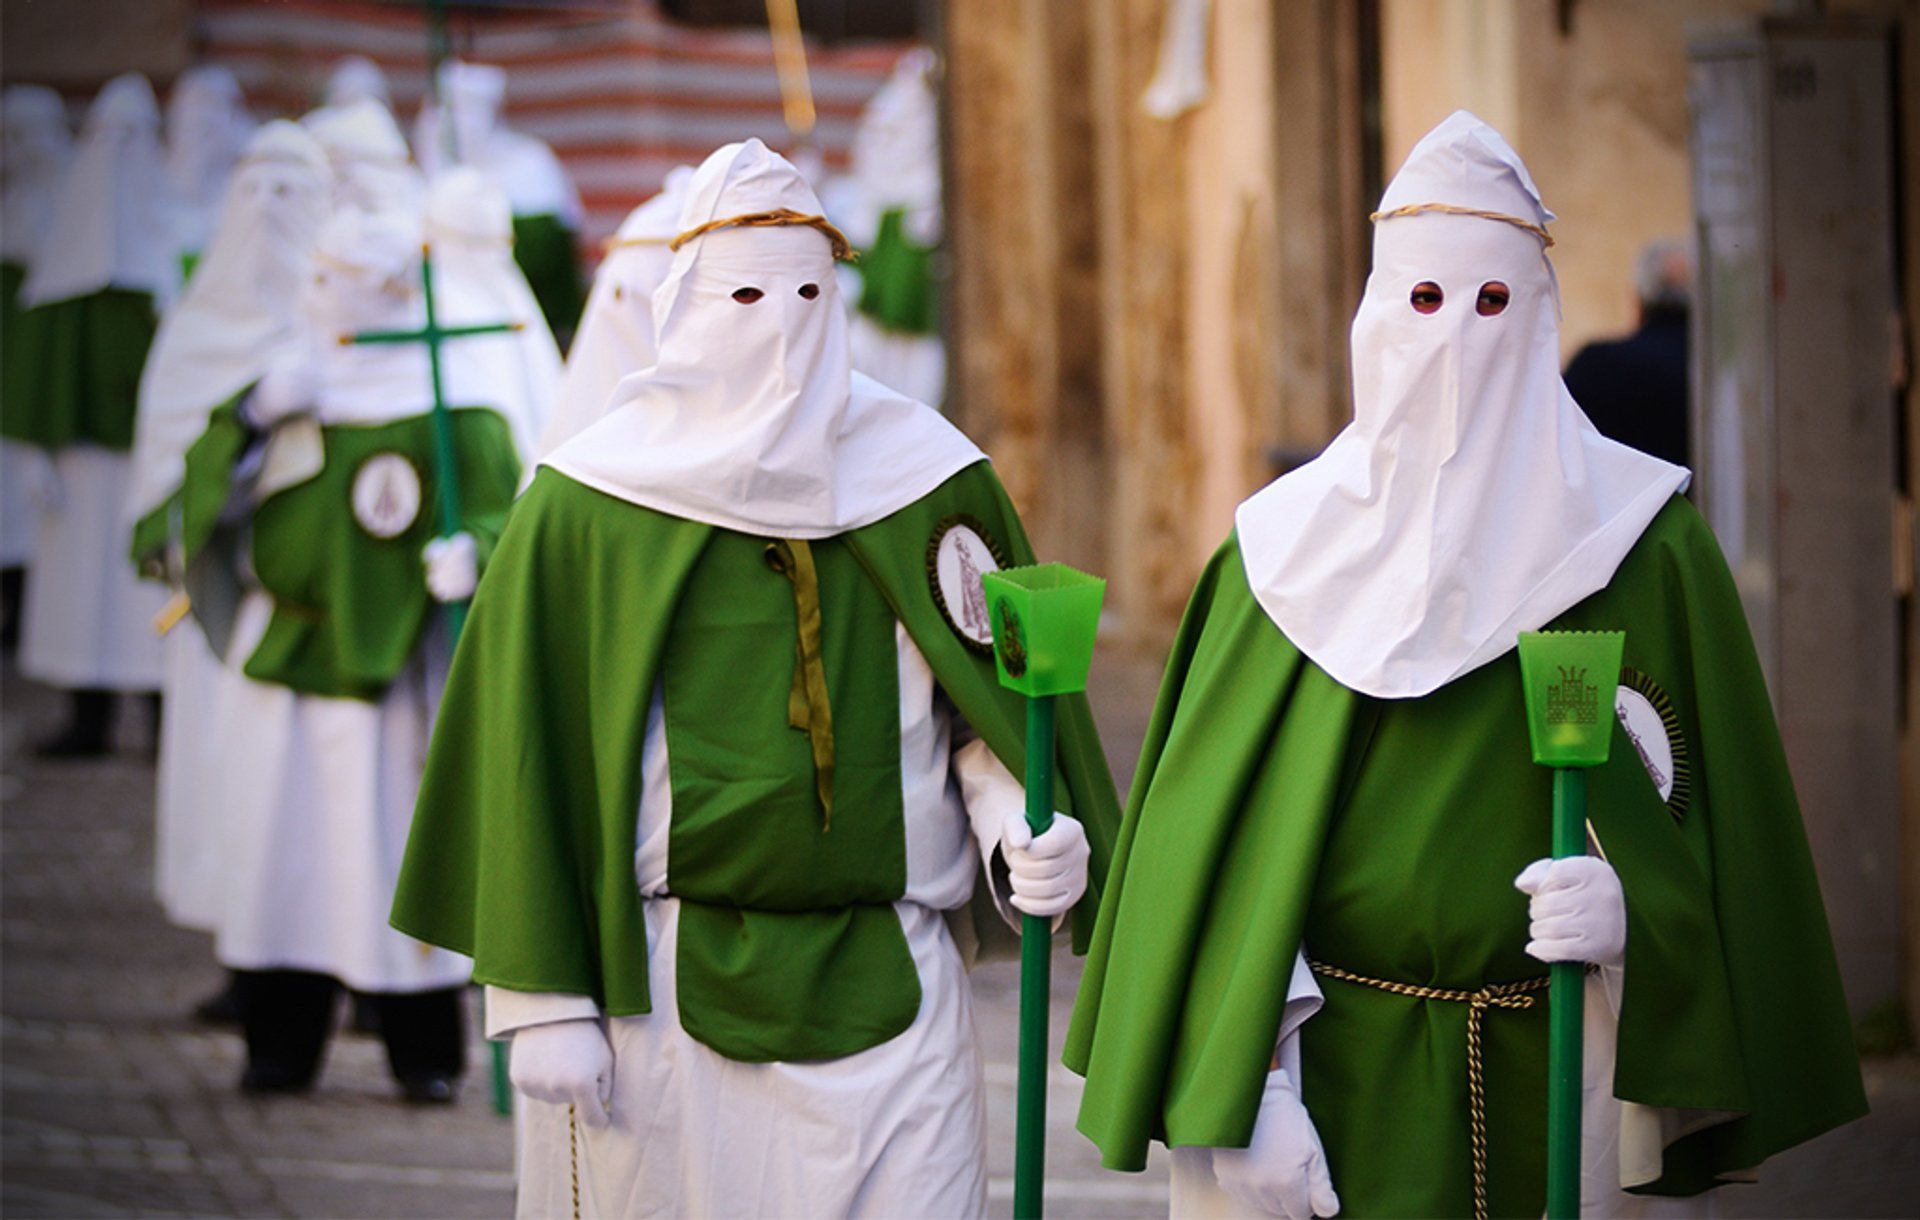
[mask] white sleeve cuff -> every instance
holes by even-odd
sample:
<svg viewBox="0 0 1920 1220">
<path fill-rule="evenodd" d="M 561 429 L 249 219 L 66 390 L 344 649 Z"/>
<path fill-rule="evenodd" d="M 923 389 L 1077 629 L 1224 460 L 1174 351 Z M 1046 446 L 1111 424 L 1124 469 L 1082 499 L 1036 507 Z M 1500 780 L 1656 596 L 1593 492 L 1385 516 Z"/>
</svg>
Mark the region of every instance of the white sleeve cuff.
<svg viewBox="0 0 1920 1220">
<path fill-rule="evenodd" d="M 601 1015 L 599 1007 L 592 998 L 578 994 L 525 992 L 491 985 L 484 987 L 485 1015 L 485 1036 L 491 1040 L 506 1038 L 519 1028 L 577 1019 L 598 1019 Z"/>
</svg>

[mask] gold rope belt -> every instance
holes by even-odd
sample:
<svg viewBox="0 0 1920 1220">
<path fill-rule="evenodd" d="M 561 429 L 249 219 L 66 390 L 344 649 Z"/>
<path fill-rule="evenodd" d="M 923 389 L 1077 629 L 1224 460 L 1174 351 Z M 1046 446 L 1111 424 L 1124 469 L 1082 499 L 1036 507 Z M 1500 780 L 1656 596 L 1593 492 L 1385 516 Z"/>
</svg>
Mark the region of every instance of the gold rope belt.
<svg viewBox="0 0 1920 1220">
<path fill-rule="evenodd" d="M 1484 1078 L 1481 1038 L 1481 1020 L 1488 1008 L 1525 1009 L 1533 1007 L 1533 993 L 1547 989 L 1551 976 L 1542 976 L 1516 982 L 1492 984 L 1471 991 L 1414 985 L 1367 977 L 1309 958 L 1309 967 L 1315 974 L 1410 997 L 1468 1004 L 1467 1033 L 1472 1152 L 1474 1176 L 1474 1215 L 1477 1220 L 1485 1220 L 1488 1215 L 1486 1161 L 1486 1128 Z"/>
</svg>

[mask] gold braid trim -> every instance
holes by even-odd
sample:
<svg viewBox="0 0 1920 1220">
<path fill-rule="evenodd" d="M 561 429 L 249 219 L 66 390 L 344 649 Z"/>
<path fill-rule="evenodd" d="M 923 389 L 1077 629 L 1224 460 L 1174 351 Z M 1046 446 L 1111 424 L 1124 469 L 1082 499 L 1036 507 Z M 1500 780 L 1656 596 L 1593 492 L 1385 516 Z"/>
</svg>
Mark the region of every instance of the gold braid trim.
<svg viewBox="0 0 1920 1220">
<path fill-rule="evenodd" d="M 1474 1215 L 1477 1220 L 1487 1220 L 1489 1213 L 1487 1195 L 1487 1159 L 1484 1072 L 1481 1044 L 1481 1019 L 1488 1008 L 1523 1009 L 1533 1007 L 1533 994 L 1549 987 L 1550 975 L 1509 983 L 1490 984 L 1474 991 L 1434 988 L 1366 977 L 1308 958 L 1309 968 L 1316 974 L 1408 997 L 1468 1004 L 1467 1047 L 1469 1078 L 1472 1154 L 1474 1177 Z"/>
<path fill-rule="evenodd" d="M 711 220 L 681 233 L 668 243 L 671 250 L 676 251 L 684 244 L 709 232 L 731 227 L 774 227 L 799 225 L 817 229 L 829 238 L 836 261 L 858 262 L 858 255 L 844 234 L 821 215 L 808 215 L 784 207 L 767 211 Z"/>
<path fill-rule="evenodd" d="M 568 1110 L 572 1216 L 573 1220 L 581 1220 L 582 1213 L 580 1195 L 576 1107 L 569 1103 Z"/>
<path fill-rule="evenodd" d="M 603 251 L 610 252 L 616 249 L 655 246 L 673 246 L 675 239 L 664 237 L 640 237 L 620 238 L 615 235 L 602 240 L 601 247 Z"/>
<path fill-rule="evenodd" d="M 821 642 L 822 616 L 817 571 L 808 541 L 793 539 L 770 542 L 763 553 L 768 566 L 791 581 L 796 613 L 796 640 L 795 663 L 788 703 L 789 726 L 808 734 L 815 771 L 816 791 L 823 812 L 822 834 L 830 831 L 834 800 L 835 738 Z"/>
<path fill-rule="evenodd" d="M 1510 224 L 1525 230 L 1540 238 L 1545 247 L 1552 247 L 1556 242 L 1544 226 L 1509 214 L 1443 203 L 1420 203 L 1405 205 L 1388 211 L 1371 213 L 1369 219 L 1373 222 L 1425 213 L 1471 216 Z"/>
</svg>

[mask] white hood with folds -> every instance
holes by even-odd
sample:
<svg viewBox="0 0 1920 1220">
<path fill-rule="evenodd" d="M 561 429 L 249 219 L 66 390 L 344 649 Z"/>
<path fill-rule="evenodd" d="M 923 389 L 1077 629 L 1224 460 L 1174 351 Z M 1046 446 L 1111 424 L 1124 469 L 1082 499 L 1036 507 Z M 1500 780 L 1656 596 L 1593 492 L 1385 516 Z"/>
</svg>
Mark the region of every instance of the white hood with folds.
<svg viewBox="0 0 1920 1220">
<path fill-rule="evenodd" d="M 1418 143 L 1382 199 L 1371 274 L 1351 332 L 1355 419 L 1317 459 L 1279 479 L 1241 504 L 1235 520 L 1249 584 L 1263 609 L 1304 654 L 1350 690 L 1381 698 L 1419 697 L 1504 654 L 1518 639 L 1605 586 L 1655 514 L 1688 482 L 1689 472 L 1606 439 L 1589 424 L 1559 378 L 1558 294 L 1541 231 L 1552 219 L 1517 155 L 1492 128 L 1462 110 Z M 1511 301 L 1498 311 L 1478 308 L 1484 287 L 1506 286 Z M 1414 308 L 1414 289 L 1437 285 L 1442 301 L 1428 313 Z"/>
<path fill-rule="evenodd" d="M 544 463 L 587 485 L 643 506 L 742 532 L 796 538 L 824 538 L 872 523 L 915 501 L 983 454 L 932 409 L 852 372 L 847 320 L 835 279 L 832 243 L 819 229 L 801 224 L 774 227 L 721 227 L 682 243 L 654 300 L 658 361 L 620 382 L 611 414 L 557 449 Z M 820 202 L 792 165 L 754 139 L 717 150 L 696 170 L 680 220 L 683 232 L 719 220 L 783 209 L 817 218 Z"/>
</svg>

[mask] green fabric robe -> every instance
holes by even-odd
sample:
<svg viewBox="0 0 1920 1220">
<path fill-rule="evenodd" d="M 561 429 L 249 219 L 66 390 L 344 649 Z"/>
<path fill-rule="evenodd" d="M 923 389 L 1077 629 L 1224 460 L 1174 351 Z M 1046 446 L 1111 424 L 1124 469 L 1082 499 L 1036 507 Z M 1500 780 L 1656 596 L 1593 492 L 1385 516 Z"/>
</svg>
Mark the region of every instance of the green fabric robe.
<svg viewBox="0 0 1920 1220">
<path fill-rule="evenodd" d="M 861 277 L 861 289 L 857 310 L 888 332 L 921 337 L 937 333 L 937 297 L 933 276 L 934 249 L 916 244 L 906 233 L 904 210 L 895 208 L 882 213 L 873 245 L 863 250 L 857 268 Z"/>
<path fill-rule="evenodd" d="M 651 698 L 674 649 L 698 645 L 669 630 L 690 591 L 690 577 L 716 539 L 746 537 L 618 500 L 543 469 L 516 508 L 478 593 L 449 678 L 394 905 L 393 924 L 411 936 L 473 956 L 475 981 L 521 990 L 589 995 L 612 1017 L 651 1011 L 643 901 L 634 874 L 643 739 Z M 942 616 L 928 579 L 928 543 L 952 516 L 966 513 L 999 541 L 1014 564 L 1033 561 L 1021 524 L 990 466 L 981 461 L 880 522 L 837 536 L 929 663 L 941 687 L 996 756 L 1016 775 L 1023 774 L 1024 700 L 999 685 L 990 656 L 967 645 Z M 1083 950 L 1118 818 L 1117 802 L 1084 697 L 1060 698 L 1057 807 L 1082 820 L 1092 849 L 1091 886 L 1072 923 L 1075 947 Z M 784 706 L 792 677 L 793 636 L 786 635 L 772 652 L 785 659 L 769 672 L 737 673 L 735 682 L 765 682 Z M 983 942 L 1011 937 L 989 903 L 975 902 L 973 928 Z"/>
<path fill-rule="evenodd" d="M 1515 652 L 1417 700 L 1383 701 L 1352 693 L 1304 658 L 1257 605 L 1231 537 L 1199 582 L 1173 650 L 1126 816 L 1067 1044 L 1066 1063 L 1088 1077 L 1078 1123 L 1113 1168 L 1140 1169 L 1150 1138 L 1176 1145 L 1245 1146 L 1274 1049 L 1295 951 L 1367 977 L 1463 991 L 1543 975 L 1546 967 L 1525 955 L 1528 901 L 1511 886 L 1523 864 L 1550 853 L 1551 772 L 1532 764 Z M 1589 827 L 1623 884 L 1629 924 L 1613 1093 L 1623 1101 L 1732 1116 L 1670 1145 L 1652 1194 L 1693 1194 L 1866 1110 L 1821 898 L 1768 698 L 1725 561 L 1696 510 L 1677 497 L 1654 520 L 1606 588 L 1564 613 L 1552 628 L 1626 631 L 1625 680 L 1658 698 L 1689 774 L 1666 802 L 1624 732 L 1617 731 L 1608 764 L 1590 772 Z M 1322 1137 L 1344 1216 L 1468 1214 L 1472 1208 L 1464 1003 L 1405 997 L 1324 978 L 1325 1006 L 1301 1029 L 1302 1095 Z M 1491 1009 L 1484 1019 L 1491 1204 L 1494 1214 L 1539 1215 L 1544 1203 L 1545 1000 L 1526 1010 Z"/>
<path fill-rule="evenodd" d="M 51 451 L 82 443 L 125 453 L 132 448 L 139 378 L 158 324 L 152 297 L 145 292 L 108 288 L 92 294 L 36 306 L 9 318 L 0 401 L 0 435 Z"/>
<path fill-rule="evenodd" d="M 256 439 L 237 411 L 250 386 L 212 412 L 208 428 L 188 451 L 182 485 L 172 496 L 135 525 L 131 559 L 147 575 L 166 576 L 166 551 L 177 543 L 198 613 L 203 599 L 195 573 L 209 563 L 232 566 L 235 547 L 244 544 L 254 577 L 275 602 L 267 630 L 242 668 L 249 677 L 315 695 L 378 700 L 411 656 L 437 607 L 425 585 L 421 554 L 427 543 L 440 534 L 432 415 L 424 413 L 379 424 L 331 424 L 318 429 L 324 460 L 313 476 L 269 493 L 253 510 L 244 543 L 220 524 L 233 490 L 234 469 Z M 508 422 L 490 408 L 459 408 L 452 411 L 460 480 L 462 528 L 473 535 L 483 567 L 510 508 L 521 469 Z M 406 527 L 390 537 L 376 537 L 357 521 L 353 506 L 355 478 L 370 457 L 399 454 L 419 477 L 420 507 Z M 210 639 L 224 640 L 222 625 L 206 623 Z"/>
<path fill-rule="evenodd" d="M 585 291 L 576 250 L 576 234 L 555 214 L 542 214 L 513 217 L 514 259 L 523 272 L 549 326 L 556 336 L 570 336 L 578 326 L 585 299 Z"/>
</svg>

